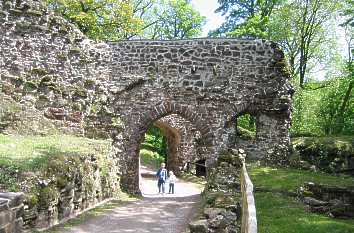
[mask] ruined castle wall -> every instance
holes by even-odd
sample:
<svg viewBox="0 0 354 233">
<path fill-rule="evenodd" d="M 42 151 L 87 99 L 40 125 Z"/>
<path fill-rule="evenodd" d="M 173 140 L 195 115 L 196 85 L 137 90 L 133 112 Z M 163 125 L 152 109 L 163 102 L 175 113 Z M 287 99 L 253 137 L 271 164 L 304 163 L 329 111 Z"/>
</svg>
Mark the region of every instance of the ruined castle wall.
<svg viewBox="0 0 354 233">
<path fill-rule="evenodd" d="M 30 124 L 39 124 L 39 128 L 46 129 L 45 125 L 40 125 L 45 112 L 46 118 L 53 119 L 52 123 L 63 131 L 71 131 L 83 135 L 82 119 L 90 112 L 90 105 L 93 101 L 99 80 L 106 80 L 109 73 L 104 62 L 108 50 L 106 44 L 95 44 L 90 41 L 77 29 L 62 18 L 47 11 L 43 6 L 40 1 L 28 0 L 17 1 L 13 0 L 1 0 L 0 5 L 0 87 L 2 97 L 9 96 L 14 100 L 21 104 L 21 108 L 26 109 L 19 120 L 32 117 L 24 113 L 29 112 L 37 117 Z M 39 133 L 43 134 L 50 133 L 45 131 Z"/>
<path fill-rule="evenodd" d="M 156 121 L 170 114 L 176 114 L 190 122 L 200 134 L 199 142 L 209 165 L 213 164 L 221 151 L 234 147 L 244 147 L 251 158 L 265 158 L 270 161 L 286 161 L 291 107 L 291 90 L 282 51 L 272 42 L 260 40 L 216 39 L 201 39 L 170 41 L 128 41 L 101 43 L 94 43 L 89 40 L 72 25 L 44 8 L 39 0 L 0 0 L 0 81 L 1 95 L 20 103 L 26 113 L 34 112 L 39 116 L 33 121 L 40 122 L 45 117 L 64 130 L 71 129 L 77 133 L 92 137 L 112 137 L 114 141 L 113 152 L 117 162 L 118 169 L 124 177 L 123 184 L 127 190 L 136 190 L 138 186 L 138 155 L 139 145 L 148 127 Z M 235 144 L 233 122 L 236 116 L 245 113 L 249 113 L 257 117 L 257 137 L 251 144 Z"/>
<path fill-rule="evenodd" d="M 165 41 L 136 41 L 114 42 L 109 43 L 112 53 L 111 67 L 113 80 L 119 79 L 120 86 L 117 90 L 115 112 L 119 112 L 126 128 L 123 134 L 124 144 L 122 150 L 127 157 L 134 158 L 143 133 L 151 123 L 169 114 L 177 114 L 190 121 L 201 134 L 203 145 L 209 148 L 206 154 L 210 165 L 219 152 L 235 146 L 234 141 L 230 139 L 234 129 L 232 120 L 239 114 L 251 113 L 257 117 L 259 126 L 256 140 L 245 149 L 254 158 L 264 158 L 266 151 L 270 151 L 270 158 L 276 153 L 281 157 L 285 155 L 288 141 L 288 133 L 290 114 L 290 106 L 292 90 L 288 83 L 283 54 L 274 43 L 260 40 L 251 41 L 247 40 L 225 39 L 195 39 L 193 40 Z M 133 160 L 128 161 L 127 167 L 132 167 L 138 162 Z M 274 160 L 287 160 L 273 157 Z M 137 181 L 130 181 L 126 183 L 133 184 Z M 282 149 L 277 148 L 281 144 Z"/>
</svg>

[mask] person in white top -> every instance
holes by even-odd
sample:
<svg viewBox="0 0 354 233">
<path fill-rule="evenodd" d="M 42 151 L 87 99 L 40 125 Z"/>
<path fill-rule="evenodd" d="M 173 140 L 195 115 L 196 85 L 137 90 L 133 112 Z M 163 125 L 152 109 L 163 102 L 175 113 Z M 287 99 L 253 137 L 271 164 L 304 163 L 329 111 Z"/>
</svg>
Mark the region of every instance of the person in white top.
<svg viewBox="0 0 354 233">
<path fill-rule="evenodd" d="M 174 175 L 173 171 L 169 171 L 169 194 L 174 194 L 174 186 L 177 180 L 176 176 Z"/>
</svg>

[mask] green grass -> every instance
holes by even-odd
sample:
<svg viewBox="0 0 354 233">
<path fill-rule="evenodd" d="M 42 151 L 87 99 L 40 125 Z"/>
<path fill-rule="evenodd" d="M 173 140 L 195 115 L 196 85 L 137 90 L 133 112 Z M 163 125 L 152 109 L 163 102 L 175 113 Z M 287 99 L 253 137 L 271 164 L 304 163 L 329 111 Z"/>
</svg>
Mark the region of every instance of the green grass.
<svg viewBox="0 0 354 233">
<path fill-rule="evenodd" d="M 292 198 L 277 194 L 271 193 L 261 193 L 255 193 L 258 228 L 259 233 L 354 233 L 354 220 L 342 220 L 334 219 L 318 214 L 308 212 L 303 205 Z"/>
<path fill-rule="evenodd" d="M 281 168 L 261 167 L 257 167 L 253 166 L 250 170 L 251 179 L 255 186 L 256 187 L 261 187 L 275 189 L 279 189 L 293 192 L 306 182 L 312 182 L 326 184 L 330 185 L 345 186 L 354 186 L 354 177 L 346 176 L 336 176 L 325 173 L 317 173 L 309 171 L 295 169 Z"/>
<path fill-rule="evenodd" d="M 82 157 L 89 156 L 93 154 L 96 156 L 102 156 L 102 158 L 108 154 L 110 149 L 110 142 L 102 140 L 92 140 L 87 138 L 64 135 L 38 136 L 30 136 L 6 135 L 0 134 L 0 190 L 12 191 L 14 192 L 21 191 L 23 187 L 19 185 L 29 177 L 26 172 L 37 175 L 50 173 L 43 171 L 50 169 L 54 172 L 59 170 L 63 171 L 70 169 L 70 164 L 67 163 L 66 158 L 70 157 L 69 161 L 75 160 L 79 161 Z M 105 159 L 101 159 L 101 165 L 104 165 Z"/>
<path fill-rule="evenodd" d="M 306 209 L 304 205 L 293 198 L 276 192 L 255 192 L 256 209 L 257 213 L 258 233 L 354 233 L 354 220 L 342 220 L 330 218 L 326 216 L 309 212 Z M 305 182 L 313 182 L 332 185 L 349 186 L 354 186 L 354 178 L 345 176 L 336 177 L 328 174 L 305 171 L 294 169 L 262 167 L 253 166 L 249 171 L 253 183 L 255 187 L 261 187 L 269 189 L 287 191 L 293 192 Z"/>
<path fill-rule="evenodd" d="M 32 171 L 39 168 L 50 159 L 51 156 L 68 153 L 73 154 L 91 154 L 98 152 L 101 154 L 106 154 L 109 152 L 110 142 L 106 140 L 94 140 L 86 138 L 66 135 L 54 135 L 42 137 L 43 136 L 20 136 L 16 135 L 9 136 L 0 134 L 0 166 L 11 167 L 15 166 L 18 169 L 25 171 Z"/>
</svg>

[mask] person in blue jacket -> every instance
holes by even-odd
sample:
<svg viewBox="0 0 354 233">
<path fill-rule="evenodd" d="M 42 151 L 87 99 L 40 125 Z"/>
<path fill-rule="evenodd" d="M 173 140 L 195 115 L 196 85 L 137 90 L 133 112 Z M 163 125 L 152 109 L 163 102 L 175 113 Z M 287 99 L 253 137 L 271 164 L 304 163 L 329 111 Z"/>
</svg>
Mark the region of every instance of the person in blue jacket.
<svg viewBox="0 0 354 233">
<path fill-rule="evenodd" d="M 165 191 L 165 184 L 167 177 L 167 170 L 165 168 L 165 163 L 161 163 L 161 166 L 157 172 L 156 175 L 158 179 L 158 185 L 159 193 L 163 193 L 164 195 Z"/>
</svg>

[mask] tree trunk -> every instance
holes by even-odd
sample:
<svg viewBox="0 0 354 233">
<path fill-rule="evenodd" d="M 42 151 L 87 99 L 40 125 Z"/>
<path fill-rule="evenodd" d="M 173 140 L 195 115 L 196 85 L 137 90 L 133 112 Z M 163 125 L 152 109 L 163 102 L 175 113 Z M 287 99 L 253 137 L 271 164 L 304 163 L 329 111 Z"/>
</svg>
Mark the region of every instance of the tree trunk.
<svg viewBox="0 0 354 233">
<path fill-rule="evenodd" d="M 351 81 L 346 92 L 341 105 L 338 112 L 335 122 L 335 127 L 334 131 L 337 133 L 341 133 L 343 131 L 344 121 L 344 115 L 346 108 L 348 102 L 349 102 L 351 95 L 352 90 L 354 86 L 354 81 Z"/>
</svg>

